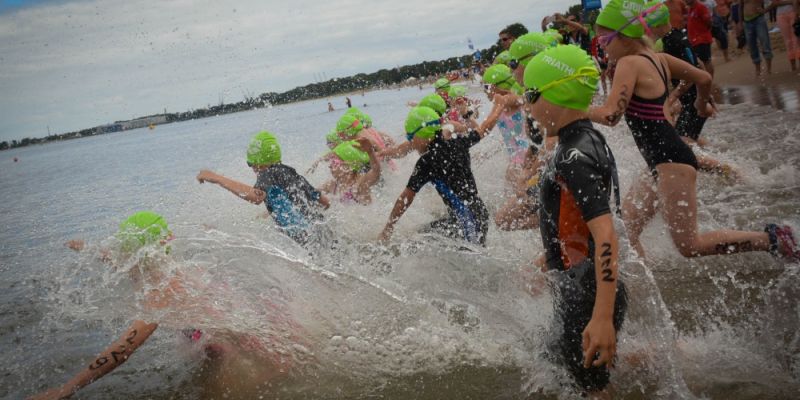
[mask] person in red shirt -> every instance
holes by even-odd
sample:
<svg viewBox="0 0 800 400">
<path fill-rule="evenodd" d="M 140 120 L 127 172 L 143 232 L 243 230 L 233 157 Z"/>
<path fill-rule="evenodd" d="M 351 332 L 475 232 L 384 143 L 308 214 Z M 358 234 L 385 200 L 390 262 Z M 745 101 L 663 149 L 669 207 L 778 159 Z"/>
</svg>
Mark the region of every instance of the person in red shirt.
<svg viewBox="0 0 800 400">
<path fill-rule="evenodd" d="M 697 0 L 687 0 L 686 4 L 688 7 L 687 21 L 688 37 L 694 51 L 698 57 L 704 64 L 705 68 L 709 74 L 714 75 L 713 65 L 711 61 L 711 43 L 714 41 L 711 33 L 712 20 L 711 13 L 707 7 Z"/>
</svg>

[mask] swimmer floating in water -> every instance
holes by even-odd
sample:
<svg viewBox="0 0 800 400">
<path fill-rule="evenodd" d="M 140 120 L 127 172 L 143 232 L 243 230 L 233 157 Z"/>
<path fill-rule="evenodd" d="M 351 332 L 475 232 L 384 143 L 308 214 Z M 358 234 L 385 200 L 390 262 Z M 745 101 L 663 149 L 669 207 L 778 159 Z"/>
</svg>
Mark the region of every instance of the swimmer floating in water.
<svg viewBox="0 0 800 400">
<path fill-rule="evenodd" d="M 304 244 L 308 241 L 312 225 L 322 220 L 322 215 L 318 212 L 320 207 L 325 209 L 329 208 L 329 200 L 317 190 L 292 168 L 281 163 L 281 149 L 274 134 L 264 131 L 254 136 L 247 150 L 247 163 L 259 177 L 253 187 L 204 169 L 196 177 L 200 183 L 209 182 L 219 185 L 245 200 L 254 204 L 265 203 L 268 211 L 282 231 L 300 244 Z"/>
<path fill-rule="evenodd" d="M 213 380 L 204 382 L 204 389 L 229 393 L 232 388 L 243 391 L 257 390 L 264 382 L 272 382 L 292 365 L 291 357 L 279 355 L 272 349 L 283 348 L 296 343 L 304 343 L 303 330 L 280 306 L 263 297 L 258 306 L 266 311 L 265 316 L 270 325 L 292 333 L 288 335 L 260 335 L 237 332 L 224 328 L 192 329 L 192 321 L 221 318 L 227 310 L 219 310 L 215 303 L 225 292 L 225 284 L 196 277 L 200 270 L 193 270 L 190 275 L 180 270 L 168 275 L 163 269 L 170 251 L 168 243 L 172 238 L 172 233 L 161 216 L 148 210 L 133 214 L 121 223 L 117 237 L 120 243 L 118 254 L 122 261 L 145 252 L 127 272 L 138 291 L 145 291 L 140 306 L 145 313 L 157 312 L 166 314 L 159 323 L 136 319 L 120 338 L 99 354 L 89 366 L 60 387 L 52 389 L 31 398 L 35 400 L 66 399 L 82 388 L 96 381 L 126 362 L 131 356 L 154 332 L 162 324 L 175 329 L 188 341 L 201 347 L 205 356 L 203 369 Z M 103 260 L 112 265 L 120 265 L 120 259 L 114 259 L 108 249 L 101 252 Z M 77 251 L 84 248 L 83 240 L 74 240 L 66 244 Z M 197 312 L 202 313 L 203 318 L 197 318 Z M 214 303 L 208 303 L 207 298 L 213 299 Z"/>
</svg>

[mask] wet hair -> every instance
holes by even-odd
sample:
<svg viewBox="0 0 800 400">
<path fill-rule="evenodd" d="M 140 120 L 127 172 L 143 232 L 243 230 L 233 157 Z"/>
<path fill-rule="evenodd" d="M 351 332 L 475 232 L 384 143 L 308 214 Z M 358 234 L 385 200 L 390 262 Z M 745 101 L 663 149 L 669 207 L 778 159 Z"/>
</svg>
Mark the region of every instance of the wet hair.
<svg viewBox="0 0 800 400">
<path fill-rule="evenodd" d="M 509 25 L 505 28 L 499 32 L 499 35 L 507 34 L 517 38 L 528 33 L 528 29 L 524 25 L 520 23 L 515 23 Z"/>
</svg>

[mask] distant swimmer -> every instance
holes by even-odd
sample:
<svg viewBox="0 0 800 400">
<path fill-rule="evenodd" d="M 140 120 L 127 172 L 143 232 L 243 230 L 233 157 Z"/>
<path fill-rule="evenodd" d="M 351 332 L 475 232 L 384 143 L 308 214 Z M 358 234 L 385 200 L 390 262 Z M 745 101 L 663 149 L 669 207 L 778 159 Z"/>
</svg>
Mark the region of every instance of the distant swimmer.
<svg viewBox="0 0 800 400">
<path fill-rule="evenodd" d="M 13 162 L 16 162 L 14 163 L 18 162 L 18 158 L 17 157 L 13 157 Z"/>
<path fill-rule="evenodd" d="M 436 189 L 448 209 L 448 216 L 431 224 L 430 229 L 448 236 L 465 240 L 472 243 L 485 245 L 488 222 L 488 211 L 479 195 L 471 167 L 470 148 L 486 136 L 472 129 L 467 135 L 449 140 L 443 139 L 440 117 L 435 111 L 427 107 L 416 107 L 409 112 L 405 122 L 406 138 L 420 155 L 406 187 L 397 199 L 386 224 L 379 237 L 380 241 L 388 241 L 393 233 L 395 225 L 413 202 L 417 194 L 426 184 L 431 183 Z"/>
<path fill-rule="evenodd" d="M 335 111 L 335 110 L 331 102 L 328 102 L 328 112 L 332 112 Z"/>
<path fill-rule="evenodd" d="M 643 1 L 611 0 L 601 12 L 597 20 L 598 33 L 611 61 L 616 63 L 616 71 L 610 94 L 603 105 L 591 108 L 590 114 L 593 121 L 611 126 L 616 125 L 624 115 L 635 142 L 649 169 L 649 174 L 643 175 L 626 196 L 623 206 L 623 216 L 630 241 L 641 257 L 645 255 L 645 249 L 640 237 L 645 227 L 660 210 L 673 242 L 683 257 L 694 257 L 755 251 L 766 251 L 794 260 L 800 258 L 791 227 L 767 224 L 763 232 L 721 230 L 700 233 L 698 229 L 697 186 L 698 161 L 691 149 L 678 135 L 675 129 L 666 119 L 663 108 L 669 93 L 669 80 L 673 78 L 690 82 L 697 87 L 697 97 L 694 104 L 699 116 L 708 118 L 711 86 L 711 76 L 706 72 L 668 54 L 654 52 L 643 39 L 644 27 L 639 23 L 634 23 L 645 16 L 638 14 L 631 18 L 628 14 L 632 6 L 646 13 Z"/>
<path fill-rule="evenodd" d="M 603 136 L 590 122 L 587 111 L 597 88 L 599 75 L 590 56 L 577 46 L 568 45 L 548 48 L 537 54 L 526 68 L 524 76 L 526 101 L 533 116 L 545 127 L 547 137 L 558 137 L 559 144 L 541 175 L 540 189 L 540 230 L 545 252 L 544 266 L 553 277 L 554 313 L 552 332 L 556 342 L 548 347 L 558 361 L 565 366 L 584 397 L 595 399 L 611 398 L 608 388 L 611 368 L 616 357 L 617 335 L 624 321 L 627 305 L 626 289 L 619 274 L 619 247 L 610 204 L 612 192 L 618 187 L 616 167 L 613 155 Z"/>
<path fill-rule="evenodd" d="M 254 204 L 265 204 L 268 211 L 282 232 L 300 244 L 306 244 L 310 238 L 314 224 L 324 219 L 319 210 L 329 208 L 329 200 L 293 169 L 281 163 L 281 149 L 276 137 L 267 131 L 262 131 L 254 136 L 247 150 L 247 164 L 257 175 L 256 183 L 252 186 L 242 183 L 207 170 L 202 170 L 196 177 L 200 183 L 208 182 L 216 184 L 228 190 L 240 198 Z"/>
<path fill-rule="evenodd" d="M 346 106 L 347 108 L 351 108 L 352 107 L 352 103 L 349 97 L 346 97 L 346 102 L 345 100 Z"/>
</svg>

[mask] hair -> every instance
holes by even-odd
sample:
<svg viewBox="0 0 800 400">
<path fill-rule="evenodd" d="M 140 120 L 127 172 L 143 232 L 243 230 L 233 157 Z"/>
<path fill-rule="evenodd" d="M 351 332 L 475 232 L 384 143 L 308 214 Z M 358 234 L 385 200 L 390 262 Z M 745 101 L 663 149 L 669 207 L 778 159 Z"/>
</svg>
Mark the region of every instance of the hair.
<svg viewBox="0 0 800 400">
<path fill-rule="evenodd" d="M 513 36 L 517 38 L 528 33 L 528 29 L 521 23 L 514 23 L 509 25 L 498 33 L 501 35 L 506 34 Z"/>
</svg>

